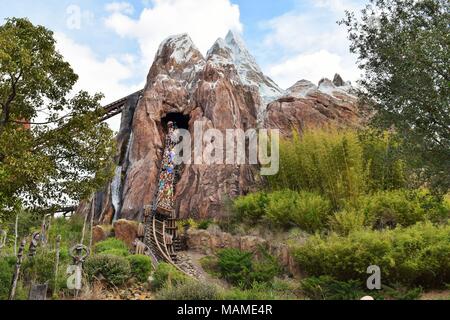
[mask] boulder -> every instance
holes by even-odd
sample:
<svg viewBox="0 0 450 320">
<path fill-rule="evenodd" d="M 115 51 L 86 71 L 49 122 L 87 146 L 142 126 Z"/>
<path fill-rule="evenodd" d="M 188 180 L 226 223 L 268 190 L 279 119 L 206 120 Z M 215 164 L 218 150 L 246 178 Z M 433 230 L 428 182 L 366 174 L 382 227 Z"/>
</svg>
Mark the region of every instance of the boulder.
<svg viewBox="0 0 450 320">
<path fill-rule="evenodd" d="M 104 240 L 109 236 L 109 232 L 108 231 L 104 226 L 98 225 L 96 226 L 94 226 L 92 230 L 92 243 L 95 244 Z"/>
<path fill-rule="evenodd" d="M 116 238 L 123 241 L 131 248 L 133 247 L 132 243 L 137 237 L 138 227 L 138 223 L 134 221 L 124 220 L 126 219 L 123 219 L 116 221 L 113 226 L 114 228 L 114 232 L 115 238 Z"/>
</svg>

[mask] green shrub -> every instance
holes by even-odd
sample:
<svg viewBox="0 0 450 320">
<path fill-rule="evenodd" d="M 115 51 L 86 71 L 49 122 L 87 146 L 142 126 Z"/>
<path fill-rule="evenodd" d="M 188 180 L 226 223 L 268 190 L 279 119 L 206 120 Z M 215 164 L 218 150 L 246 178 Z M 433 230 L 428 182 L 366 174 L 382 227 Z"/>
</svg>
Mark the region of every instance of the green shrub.
<svg viewBox="0 0 450 320">
<path fill-rule="evenodd" d="M 146 282 L 148 279 L 152 270 L 152 263 L 150 257 L 142 255 L 131 255 L 127 257 L 131 267 L 131 273 L 134 278 L 141 282 Z"/>
<path fill-rule="evenodd" d="M 219 277 L 220 276 L 220 272 L 218 264 L 218 258 L 215 256 L 206 256 L 202 258 L 201 258 L 199 262 L 204 270 L 205 271 L 210 275 Z"/>
<path fill-rule="evenodd" d="M 206 283 L 193 280 L 187 280 L 189 281 L 182 282 L 174 286 L 167 286 L 158 292 L 157 297 L 160 300 L 206 300 L 219 300 L 219 293 L 216 287 L 213 285 Z"/>
<path fill-rule="evenodd" d="M 275 276 L 280 273 L 280 267 L 276 259 L 260 248 L 260 253 L 261 257 L 258 259 L 253 258 L 252 253 L 242 251 L 238 249 L 230 249 L 222 249 L 218 254 L 218 267 L 221 277 L 233 284 L 243 288 L 249 288 L 255 283 L 263 283 L 272 281 Z"/>
<path fill-rule="evenodd" d="M 53 292 L 55 285 L 55 280 L 57 283 L 57 294 L 66 288 L 66 278 L 65 271 L 67 267 L 69 259 L 66 247 L 62 247 L 60 255 L 58 277 L 55 279 L 55 264 L 56 255 L 54 250 L 38 250 L 35 256 L 31 259 L 25 254 L 21 268 L 21 274 L 16 295 L 16 299 L 28 299 L 28 289 L 32 283 L 47 283 L 49 292 Z M 9 290 L 16 259 L 14 256 L 8 256 L 0 258 L 0 287 Z M 7 281 L 8 276 L 2 276 L 5 267 L 4 263 L 8 263 L 11 264 L 11 276 Z M 0 288 L 0 301 L 3 292 Z M 10 282 L 7 285 L 2 283 L 4 281 Z"/>
<path fill-rule="evenodd" d="M 395 191 L 382 191 L 373 195 L 361 197 L 358 203 L 357 207 L 363 212 L 373 228 L 380 229 L 388 227 L 394 227 L 398 225 L 405 226 L 409 226 L 421 221 L 429 219 L 435 222 L 447 221 L 449 215 L 449 209 L 440 201 L 431 195 L 424 191 L 393 190 Z"/>
<path fill-rule="evenodd" d="M 56 252 L 52 250 L 53 251 L 45 251 L 39 250 L 33 259 L 26 258 L 22 265 L 22 273 L 24 281 L 28 284 L 32 283 L 48 283 L 49 291 L 54 289 L 55 283 L 55 273 L 54 275 L 55 268 Z M 67 266 L 68 259 L 60 254 L 59 270 L 58 275 L 57 284 L 59 289 L 64 289 L 66 286 L 65 270 Z"/>
<path fill-rule="evenodd" d="M 269 221 L 274 224 L 282 226 L 293 226 L 292 222 L 291 217 L 292 212 L 296 210 L 298 199 L 298 192 L 286 189 L 284 190 L 276 191 L 268 195 L 268 202 L 266 210 L 266 216 Z"/>
<path fill-rule="evenodd" d="M 224 290 L 221 295 L 221 300 L 251 300 L 255 301 L 262 300 L 285 300 L 295 298 L 292 295 L 288 295 L 284 292 L 278 292 L 268 284 L 260 283 L 253 283 L 249 288 L 245 289 L 237 288 L 233 288 L 229 290 Z"/>
<path fill-rule="evenodd" d="M 300 138 L 298 134 L 294 134 L 292 139 L 280 141 L 280 169 L 277 175 L 267 177 L 269 185 L 272 189 L 282 189 L 287 188 L 298 191 L 302 190 L 317 193 L 327 197 L 335 209 L 341 206 L 342 200 L 355 200 L 366 191 L 367 175 L 364 169 L 363 149 L 356 132 L 349 130 L 325 129 L 314 129 L 303 132 Z"/>
<path fill-rule="evenodd" d="M 271 255 L 264 249 L 260 247 L 259 252 L 258 258 L 254 258 L 252 262 L 252 269 L 250 273 L 250 280 L 254 283 L 268 283 L 272 282 L 275 276 L 279 275 L 281 271 L 281 267 L 276 258 Z"/>
<path fill-rule="evenodd" d="M 331 205 L 329 201 L 325 199 L 321 196 L 313 193 L 303 191 L 299 193 L 296 203 L 296 206 L 289 216 L 293 224 L 306 231 L 313 232 L 318 231 L 322 229 L 326 226 L 331 210 Z"/>
<path fill-rule="evenodd" d="M 366 270 L 369 265 L 376 265 L 381 268 L 383 284 L 398 283 L 408 287 L 415 287 L 419 286 L 439 288 L 450 282 L 450 225 L 436 226 L 429 223 L 419 223 L 411 227 L 380 231 L 364 230 L 353 232 L 346 236 L 339 236 L 335 234 L 325 237 L 317 235 L 309 238 L 305 245 L 295 248 L 294 253 L 295 258 L 301 268 L 311 276 L 329 275 L 340 281 L 359 280 L 364 282 L 367 278 Z"/>
<path fill-rule="evenodd" d="M 406 288 L 400 285 L 396 285 L 392 287 L 386 286 L 382 286 L 382 290 L 381 293 L 384 297 L 395 300 L 416 300 L 420 298 L 423 292 L 423 291 L 421 287 L 413 288 L 412 289 Z"/>
<path fill-rule="evenodd" d="M 422 209 L 426 210 L 426 215 L 429 220 L 436 223 L 447 223 L 450 218 L 450 202 L 447 201 L 445 197 L 439 197 L 433 194 L 427 189 L 410 190 L 409 193 L 409 198 L 418 203 Z"/>
<path fill-rule="evenodd" d="M 358 300 L 364 296 L 368 295 L 372 296 L 376 300 L 383 300 L 387 299 L 394 300 L 413 300 L 418 299 L 421 295 L 422 291 L 421 287 L 410 289 L 400 286 L 389 287 L 383 284 L 381 290 L 372 291 L 364 287 L 365 283 L 366 282 L 353 280 L 346 281 L 339 281 L 329 276 L 321 276 L 319 277 L 312 277 L 302 280 L 300 286 L 302 293 L 308 298 L 314 300 Z"/>
<path fill-rule="evenodd" d="M 316 194 L 305 192 L 298 192 L 287 189 L 267 194 L 261 193 L 250 194 L 244 197 L 238 198 L 235 203 L 235 207 L 241 208 L 238 212 L 243 216 L 247 217 L 248 220 L 254 222 L 258 219 L 264 217 L 274 224 L 282 226 L 297 226 L 304 230 L 315 231 L 322 228 L 325 224 L 331 209 L 329 201 Z M 254 214 L 253 216 L 251 215 L 252 209 Z"/>
<path fill-rule="evenodd" d="M 266 284 L 269 290 L 271 290 L 275 292 L 277 297 L 279 297 L 283 299 L 283 300 L 298 299 L 300 296 L 300 291 L 297 280 L 289 278 L 284 279 L 278 278 L 274 278 L 271 282 Z"/>
<path fill-rule="evenodd" d="M 348 281 L 349 282 L 338 281 L 329 276 L 321 276 L 319 277 L 312 277 L 302 280 L 300 286 L 303 294 L 310 299 L 315 300 L 358 300 L 366 295 L 361 288 L 361 282 L 352 280 Z"/>
<path fill-rule="evenodd" d="M 233 210 L 238 220 L 243 221 L 249 221 L 254 222 L 259 220 L 265 215 L 265 211 L 268 204 L 268 198 L 266 193 L 262 192 L 257 192 L 255 193 L 251 193 L 245 196 L 238 197 L 233 203 Z"/>
<path fill-rule="evenodd" d="M 252 283 L 250 279 L 250 274 L 252 270 L 252 253 L 242 251 L 238 249 L 230 248 L 221 250 L 218 254 L 219 259 L 218 264 L 221 275 L 224 279 L 235 285 L 246 287 Z"/>
<path fill-rule="evenodd" d="M 389 190 L 405 188 L 408 181 L 406 177 L 407 167 L 407 162 L 403 159 L 401 142 L 395 134 L 388 132 L 377 132 L 369 129 L 360 132 L 358 137 L 363 150 L 364 171 L 367 173 L 367 186 L 370 191 L 375 192 L 379 190 Z"/>
<path fill-rule="evenodd" d="M 1 256 L 0 259 L 0 300 L 7 300 L 8 298 L 10 288 L 14 271 L 16 260 L 17 259 L 13 256 Z"/>
<path fill-rule="evenodd" d="M 166 286 L 175 286 L 188 280 L 188 276 L 183 273 L 170 264 L 164 263 L 160 263 L 153 274 L 153 278 L 152 285 L 154 289 L 158 290 Z"/>
<path fill-rule="evenodd" d="M 330 225 L 330 229 L 339 234 L 344 236 L 354 231 L 362 230 L 367 224 L 367 220 L 365 214 L 357 210 L 351 209 L 349 210 L 344 210 L 336 213 L 331 217 L 329 225 Z"/>
<path fill-rule="evenodd" d="M 109 249 L 102 251 L 101 250 L 101 254 L 112 255 L 118 256 L 125 257 L 129 256 L 130 254 L 128 249 L 124 249 L 112 248 L 114 249 Z"/>
<path fill-rule="evenodd" d="M 131 271 L 130 264 L 126 258 L 118 256 L 102 254 L 98 254 L 89 258 L 84 265 L 84 270 L 90 282 L 95 279 L 104 280 L 110 284 L 114 286 L 119 286 L 125 283 L 129 279 L 131 275 Z"/>
<path fill-rule="evenodd" d="M 302 229 L 311 232 L 323 229 L 326 225 L 331 211 L 331 206 L 330 201 L 317 194 L 304 191 L 298 192 L 288 189 L 284 189 L 270 193 L 253 193 L 236 199 L 234 203 L 234 210 L 238 220 L 253 223 L 264 220 L 272 225 L 284 227 L 292 227 L 297 226 Z"/>
<path fill-rule="evenodd" d="M 114 238 L 109 238 L 105 240 L 100 242 L 98 242 L 95 246 L 95 252 L 98 253 L 102 253 L 108 250 L 115 249 L 121 250 L 124 251 L 128 251 L 129 250 L 126 244 L 122 241 L 118 239 Z"/>
<path fill-rule="evenodd" d="M 371 130 L 358 131 L 329 128 L 308 129 L 300 136 L 294 132 L 293 139 L 285 139 L 280 142 L 280 169 L 277 175 L 267 177 L 271 189 L 282 189 L 303 190 L 317 193 L 326 196 L 331 202 L 334 209 L 341 209 L 343 201 L 355 202 L 359 196 L 368 192 L 405 188 L 411 178 L 407 179 L 408 167 L 403 155 L 401 142 L 394 134 L 386 132 L 379 133 Z"/>
<path fill-rule="evenodd" d="M 209 226 L 213 223 L 213 220 L 209 219 L 204 219 L 206 220 L 202 220 L 198 222 L 198 229 L 203 230 L 207 230 Z"/>
</svg>

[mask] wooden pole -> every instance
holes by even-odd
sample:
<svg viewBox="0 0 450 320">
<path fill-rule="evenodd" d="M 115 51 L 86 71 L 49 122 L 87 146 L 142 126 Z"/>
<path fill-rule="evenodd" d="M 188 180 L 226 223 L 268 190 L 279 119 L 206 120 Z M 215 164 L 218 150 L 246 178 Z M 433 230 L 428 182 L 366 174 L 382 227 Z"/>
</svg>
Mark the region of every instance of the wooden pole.
<svg viewBox="0 0 450 320">
<path fill-rule="evenodd" d="M 84 240 L 86 228 L 87 221 L 88 215 L 87 213 L 85 216 L 82 232 L 82 236 L 81 239 L 80 244 L 84 244 Z M 91 198 L 92 204 L 93 205 L 94 205 L 93 202 L 93 197 Z"/>
<path fill-rule="evenodd" d="M 90 227 L 90 236 L 89 249 L 92 249 L 93 239 L 93 226 L 94 220 L 95 210 L 96 194 L 94 193 L 92 204 L 91 212 Z"/>
<path fill-rule="evenodd" d="M 53 295 L 55 295 L 57 294 L 58 286 L 58 272 L 60 255 L 60 251 L 61 235 L 58 235 L 56 239 L 56 241 L 55 266 L 54 271 L 55 275 L 54 282 Z"/>
<path fill-rule="evenodd" d="M 15 230 L 14 247 L 14 254 L 17 258 L 17 247 L 18 231 L 18 221 L 19 215 L 17 212 L 15 222 Z"/>
<path fill-rule="evenodd" d="M 24 238 L 21 243 L 18 251 L 17 256 L 15 271 L 13 277 L 9 296 L 9 300 L 14 300 L 15 295 L 18 281 L 20 273 L 20 270 L 23 258 L 23 254 L 24 248 L 26 244 L 26 240 Z"/>
<path fill-rule="evenodd" d="M 48 239 L 48 235 L 50 228 L 52 216 L 52 214 L 46 214 L 43 219 L 41 227 L 41 232 L 40 237 L 41 235 L 40 241 L 42 246 L 45 247 L 46 247 Z"/>
</svg>

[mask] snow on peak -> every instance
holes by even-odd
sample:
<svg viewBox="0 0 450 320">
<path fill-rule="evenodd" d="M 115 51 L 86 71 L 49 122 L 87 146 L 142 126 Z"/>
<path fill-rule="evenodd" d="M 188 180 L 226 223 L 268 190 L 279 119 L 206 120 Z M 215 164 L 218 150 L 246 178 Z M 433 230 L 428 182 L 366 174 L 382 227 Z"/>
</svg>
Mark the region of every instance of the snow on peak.
<svg viewBox="0 0 450 320">
<path fill-rule="evenodd" d="M 309 94 L 313 92 L 319 88 L 316 85 L 309 81 L 304 79 L 299 81 L 292 86 L 288 89 L 286 90 L 288 95 L 299 98 L 304 98 Z"/>
<path fill-rule="evenodd" d="M 246 47 L 245 42 L 241 36 L 237 33 L 232 30 L 229 30 L 225 38 L 225 40 L 227 43 L 231 43 L 233 42 L 244 50 L 246 50 Z"/>
<path fill-rule="evenodd" d="M 240 36 L 240 35 L 230 30 L 224 39 L 219 38 L 208 52 L 208 60 L 223 64 L 234 64 L 242 83 L 246 85 L 257 87 L 259 91 L 264 105 L 263 107 L 283 94 L 284 92 L 275 82 L 266 76 L 265 76 L 254 58 L 247 49 L 244 41 Z"/>
<path fill-rule="evenodd" d="M 218 38 L 207 54 L 207 59 L 212 62 L 221 65 L 234 64 L 233 57 L 231 50 L 228 46 L 224 39 L 220 38 Z"/>
<path fill-rule="evenodd" d="M 171 52 L 172 52 L 170 58 L 174 59 L 177 63 L 181 63 L 189 61 L 196 53 L 201 55 L 198 49 L 193 42 L 189 35 L 185 33 L 182 34 L 170 36 L 163 41 L 160 46 L 157 53 L 157 57 L 162 56 L 167 48 L 170 48 Z"/>
<path fill-rule="evenodd" d="M 225 38 L 225 42 L 228 47 L 232 50 L 235 60 L 240 66 L 245 64 L 247 68 L 252 69 L 257 72 L 261 72 L 261 71 L 254 57 L 249 53 L 243 40 L 239 35 L 234 32 L 230 30 Z"/>
<path fill-rule="evenodd" d="M 354 89 L 350 82 L 343 81 L 339 74 L 336 74 L 332 82 L 329 78 L 322 78 L 318 85 L 313 84 L 312 82 L 304 79 L 297 82 L 292 86 L 286 90 L 285 96 L 291 96 L 297 98 L 305 98 L 308 96 L 318 92 L 331 96 L 338 99 L 341 99 L 346 96 L 354 97 L 353 91 Z"/>
<path fill-rule="evenodd" d="M 319 83 L 318 90 L 323 93 L 327 94 L 331 96 L 336 97 L 336 94 L 343 94 L 351 96 L 353 96 L 352 92 L 353 88 L 350 82 L 344 82 L 341 77 L 337 74 L 336 74 L 334 79 L 332 82 L 330 79 L 326 78 L 321 79 Z"/>
</svg>

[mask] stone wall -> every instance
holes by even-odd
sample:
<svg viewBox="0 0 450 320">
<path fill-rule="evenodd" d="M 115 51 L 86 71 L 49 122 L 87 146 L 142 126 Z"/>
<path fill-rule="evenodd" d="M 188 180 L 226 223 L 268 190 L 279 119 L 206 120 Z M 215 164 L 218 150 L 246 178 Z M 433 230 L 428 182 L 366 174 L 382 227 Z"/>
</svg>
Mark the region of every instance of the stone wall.
<svg viewBox="0 0 450 320">
<path fill-rule="evenodd" d="M 281 243 L 272 242 L 262 238 L 254 236 L 240 236 L 218 231 L 213 231 L 190 229 L 187 233 L 187 243 L 189 250 L 195 251 L 204 254 L 209 255 L 214 253 L 221 249 L 228 248 L 234 248 L 255 253 L 258 249 L 260 245 L 267 249 L 270 254 L 277 258 L 282 266 L 295 278 L 301 278 L 302 276 L 301 272 L 291 253 L 288 245 Z"/>
</svg>

